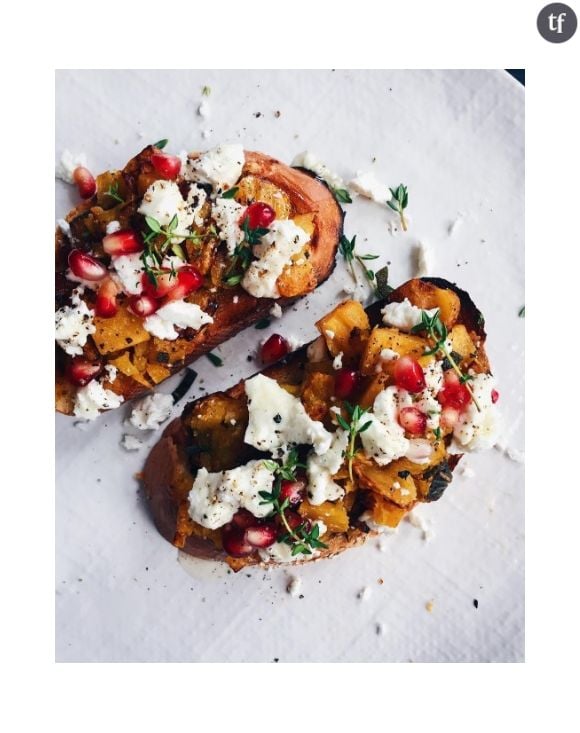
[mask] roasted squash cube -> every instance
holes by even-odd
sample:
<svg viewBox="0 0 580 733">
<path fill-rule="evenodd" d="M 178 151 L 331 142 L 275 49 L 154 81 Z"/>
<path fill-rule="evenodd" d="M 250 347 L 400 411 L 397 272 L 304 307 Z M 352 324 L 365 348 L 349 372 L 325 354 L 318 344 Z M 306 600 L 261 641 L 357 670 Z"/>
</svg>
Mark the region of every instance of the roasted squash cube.
<svg viewBox="0 0 580 733">
<path fill-rule="evenodd" d="M 408 506 L 414 503 L 417 497 L 417 488 L 410 472 L 406 471 L 398 472 L 396 465 L 396 461 L 386 466 L 379 466 L 373 461 L 361 456 L 357 455 L 354 466 L 354 470 L 361 487 L 380 494 L 391 501 L 402 507 Z"/>
<path fill-rule="evenodd" d="M 331 398 L 334 393 L 334 384 L 335 380 L 333 375 L 319 372 L 310 372 L 306 376 L 302 389 L 301 400 L 309 416 L 314 420 L 323 421 L 327 415 L 331 404 Z"/>
<path fill-rule="evenodd" d="M 370 500 L 371 505 L 370 510 L 371 517 L 374 522 L 381 525 L 396 528 L 408 511 L 408 509 L 401 507 L 378 494 L 372 493 Z"/>
<path fill-rule="evenodd" d="M 423 366 L 434 360 L 434 356 L 425 356 L 424 353 L 429 345 L 427 341 L 419 336 L 400 332 L 397 328 L 376 327 L 371 332 L 367 341 L 361 358 L 360 369 L 363 374 L 368 375 L 376 373 L 377 366 L 379 365 L 380 355 L 385 348 L 396 352 L 399 356 L 410 355 Z M 385 371 L 389 372 L 389 361 L 380 365 Z"/>
<path fill-rule="evenodd" d="M 267 204 L 273 208 L 276 214 L 276 219 L 286 219 L 290 218 L 292 211 L 292 206 L 289 198 L 287 194 L 273 183 L 257 176 L 247 175 L 242 178 L 236 185 L 238 189 L 235 195 L 235 199 L 241 204 L 248 205 L 255 201 L 259 201 Z"/>
<path fill-rule="evenodd" d="M 94 322 L 96 330 L 92 337 L 100 354 L 104 355 L 123 350 L 149 340 L 151 336 L 143 327 L 141 319 L 129 312 L 125 306 L 121 306 L 116 314 L 110 318 L 102 318 L 95 315 Z"/>
<path fill-rule="evenodd" d="M 360 354 L 370 326 L 368 317 L 362 305 L 356 301 L 345 301 L 339 305 L 330 313 L 317 322 L 317 328 L 324 338 L 331 354 L 336 357 L 341 351 L 347 359 L 353 359 Z M 364 333 L 364 339 L 359 338 Z"/>
<path fill-rule="evenodd" d="M 300 504 L 298 511 L 301 516 L 307 518 L 313 522 L 317 520 L 322 520 L 330 532 L 347 532 L 349 525 L 349 518 L 345 507 L 342 501 L 332 502 L 324 502 L 317 506 L 310 504 L 307 500 Z"/>
<path fill-rule="evenodd" d="M 391 300 L 399 302 L 407 298 L 413 305 L 424 310 L 438 308 L 440 317 L 447 328 L 451 329 L 457 320 L 461 308 L 460 299 L 454 291 L 438 287 L 431 283 L 418 279 L 412 279 L 395 290 L 391 295 Z"/>
<path fill-rule="evenodd" d="M 130 377 L 145 387 L 150 388 L 152 385 L 132 362 L 128 350 L 114 359 L 111 359 L 109 363 L 118 369 L 122 373 Z"/>
</svg>

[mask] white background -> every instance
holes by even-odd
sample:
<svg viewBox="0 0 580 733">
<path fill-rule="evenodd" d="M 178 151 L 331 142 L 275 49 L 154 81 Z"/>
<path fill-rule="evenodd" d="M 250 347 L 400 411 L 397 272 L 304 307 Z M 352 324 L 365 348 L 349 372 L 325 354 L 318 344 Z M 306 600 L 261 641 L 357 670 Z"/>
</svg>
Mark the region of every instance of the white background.
<svg viewBox="0 0 580 733">
<path fill-rule="evenodd" d="M 523 660 L 523 467 L 496 450 L 464 460 L 476 473 L 472 480 L 458 475 L 443 500 L 419 511 L 433 527 L 434 539 L 423 540 L 421 531 L 405 523 L 396 537 L 290 573 L 301 577 L 303 599 L 286 594 L 289 570 L 225 575 L 221 566 L 208 571 L 206 562 L 188 563 L 192 579 L 177 561 L 178 553 L 154 531 L 133 475 L 141 468 L 147 450 L 128 455 L 119 444 L 128 407 L 80 429 L 72 419 L 57 415 L 57 658 L 62 661 L 515 661 Z M 395 286 L 415 274 L 414 246 L 423 241 L 432 260 L 429 274 L 446 277 L 468 290 L 485 315 L 490 359 L 499 382 L 506 444 L 520 451 L 523 447 L 523 320 L 517 314 L 524 301 L 523 266 L 523 88 L 503 71 L 377 72 L 331 70 L 312 72 L 60 72 L 57 76 L 56 150 L 84 151 L 94 171 L 120 166 L 147 143 L 168 136 L 170 151 L 202 149 L 223 140 L 241 140 L 246 148 L 266 151 L 288 162 L 304 148 L 312 149 L 337 173 L 349 179 L 358 169 L 371 170 L 394 188 L 402 181 L 410 188 L 409 233 L 394 233 L 398 218 L 386 206 L 361 200 L 346 206 L 346 233 L 357 238 L 361 252 L 377 253 L 376 268 L 391 261 L 391 281 Z M 246 357 L 255 355 L 260 340 L 275 331 L 307 342 L 315 336 L 314 322 L 345 297 L 342 287 L 349 278 L 341 258 L 331 279 L 266 331 L 250 329 L 216 350 L 226 363 L 218 370 L 204 358 L 194 366 L 200 376 L 187 398 L 228 386 L 259 368 Z M 56 216 L 62 216 L 75 198 L 75 188 L 58 183 Z M 204 84 L 211 87 L 209 119 L 200 119 L 196 112 Z M 356 597 L 366 585 L 373 591 L 367 601 Z M 208 143 L 201 139 L 200 129 L 213 130 Z M 150 446 L 160 435 L 147 435 Z"/>
<path fill-rule="evenodd" d="M 527 137 L 527 328 L 540 355 L 526 362 L 528 393 L 534 396 L 527 405 L 527 551 L 527 665 L 333 665 L 303 667 L 298 674 L 294 665 L 269 665 L 267 675 L 243 674 L 244 681 L 259 679 L 259 711 L 247 713 L 249 693 L 236 665 L 189 667 L 185 675 L 181 665 L 54 665 L 53 494 L 50 489 L 53 452 L 52 372 L 52 312 L 47 306 L 36 342 L 47 355 L 40 365 L 37 358 L 1 361 L 3 384 L 16 386 L 4 392 L 5 414 L 10 415 L 5 462 L 7 482 L 2 541 L 5 588 L 12 590 L 4 604 L 3 661 L 7 671 L 5 717 L 16 731 L 57 719 L 60 729 L 98 731 L 111 723 L 155 731 L 184 720 L 191 710 L 197 723 L 245 729 L 266 717 L 280 730 L 296 729 L 296 714 L 310 725 L 342 726 L 387 724 L 408 730 L 489 731 L 490 726 L 541 726 L 569 730 L 575 715 L 575 660 L 578 652 L 577 527 L 579 493 L 569 489 L 574 480 L 553 469 L 554 458 L 576 455 L 576 413 L 566 409 L 568 385 L 545 393 L 546 378 L 557 344 L 570 344 L 570 319 L 553 313 L 575 314 L 579 258 L 574 236 L 576 230 L 579 109 L 577 103 L 578 35 L 564 46 L 549 45 L 538 36 L 534 23 L 538 8 L 526 0 L 490 0 L 481 6 L 452 0 L 427 5 L 419 0 L 388 4 L 378 18 L 375 3 L 358 0 L 355 13 L 346 3 L 328 6 L 296 1 L 282 20 L 273 24 L 271 6 L 255 2 L 251 12 L 241 4 L 224 3 L 225 24 L 217 25 L 215 11 L 180 2 L 165 2 L 162 15 L 153 3 L 143 1 L 137 14 L 133 5 L 102 1 L 99 13 L 64 0 L 35 8 L 32 24 L 30 6 L 12 6 L 5 12 L 6 32 L 1 50 L 5 68 L 4 93 L 11 112 L 3 116 L 5 176 L 0 179 L 4 200 L 11 201 L 11 222 L 31 222 L 30 194 L 43 193 L 34 210 L 44 232 L 51 232 L 55 220 L 52 201 L 54 152 L 53 77 L 54 67 L 202 67 L 212 65 L 244 66 L 327 67 L 405 68 L 527 67 Z M 52 251 L 35 246 L 36 259 L 26 273 L 28 287 L 48 304 L 53 286 L 45 275 L 52 267 Z M 4 281 L 5 297 L 31 323 L 39 323 L 38 298 L 22 299 L 22 279 L 10 278 Z M 31 354 L 21 318 L 4 318 L 6 341 Z M 285 692 L 314 686 L 315 694 L 300 694 L 298 707 L 285 705 Z M 183 43 L 181 29 L 198 29 L 194 43 Z M 352 690 L 352 703 L 337 691 Z M 558 502 L 552 502 L 551 489 L 558 486 Z"/>
</svg>

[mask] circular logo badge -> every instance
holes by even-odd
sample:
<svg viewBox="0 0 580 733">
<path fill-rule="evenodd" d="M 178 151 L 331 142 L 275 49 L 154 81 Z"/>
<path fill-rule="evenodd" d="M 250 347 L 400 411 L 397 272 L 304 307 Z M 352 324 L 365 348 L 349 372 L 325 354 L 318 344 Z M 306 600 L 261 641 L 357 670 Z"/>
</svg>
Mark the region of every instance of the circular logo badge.
<svg viewBox="0 0 580 733">
<path fill-rule="evenodd" d="M 537 28 L 542 37 L 547 41 L 553 43 L 562 43 L 568 41 L 575 33 L 577 29 L 577 17 L 573 9 L 567 5 L 562 3 L 553 3 L 544 7 L 540 12 L 537 19 Z"/>
</svg>

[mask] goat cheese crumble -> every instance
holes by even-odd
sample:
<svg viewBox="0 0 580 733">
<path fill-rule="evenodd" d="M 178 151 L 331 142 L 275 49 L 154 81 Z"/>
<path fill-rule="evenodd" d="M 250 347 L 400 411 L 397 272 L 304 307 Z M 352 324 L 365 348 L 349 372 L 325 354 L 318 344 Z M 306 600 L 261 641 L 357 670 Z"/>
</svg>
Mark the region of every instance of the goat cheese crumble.
<svg viewBox="0 0 580 733">
<path fill-rule="evenodd" d="M 183 300 L 176 300 L 164 305 L 155 313 L 145 318 L 142 326 L 150 333 L 158 338 L 172 341 L 177 339 L 179 334 L 176 329 L 192 328 L 197 331 L 205 324 L 213 323 L 213 318 L 202 310 L 197 304 L 187 302 Z"/>
<path fill-rule="evenodd" d="M 73 413 L 76 417 L 80 417 L 89 420 L 95 420 L 99 415 L 101 410 L 115 409 L 123 403 L 124 399 L 121 395 L 118 395 L 110 390 L 105 389 L 99 381 L 93 379 L 86 385 L 78 389 L 76 393 Z"/>
<path fill-rule="evenodd" d="M 128 422 L 133 426 L 141 430 L 155 430 L 169 417 L 172 411 L 174 402 L 171 395 L 160 393 L 157 393 L 147 396 L 136 402 L 133 408 Z"/>
<path fill-rule="evenodd" d="M 419 308 L 412 304 L 406 297 L 402 302 L 393 302 L 386 305 L 381 311 L 383 318 L 383 323 L 388 326 L 396 327 L 402 331 L 409 332 L 415 326 L 421 323 L 423 309 Z M 434 315 L 437 309 L 424 310 L 430 316 Z"/>
<path fill-rule="evenodd" d="M 223 189 L 233 187 L 241 176 L 245 159 L 243 145 L 236 143 L 230 144 L 221 144 L 196 158 L 189 158 L 185 166 L 184 175 L 186 179 L 210 184 L 215 187 Z"/>
<path fill-rule="evenodd" d="M 82 287 L 74 290 L 71 295 L 71 305 L 60 308 L 55 314 L 55 338 L 60 347 L 68 354 L 72 356 L 81 356 L 88 337 L 97 331 L 93 321 L 95 314 L 80 297 L 84 291 Z"/>
</svg>

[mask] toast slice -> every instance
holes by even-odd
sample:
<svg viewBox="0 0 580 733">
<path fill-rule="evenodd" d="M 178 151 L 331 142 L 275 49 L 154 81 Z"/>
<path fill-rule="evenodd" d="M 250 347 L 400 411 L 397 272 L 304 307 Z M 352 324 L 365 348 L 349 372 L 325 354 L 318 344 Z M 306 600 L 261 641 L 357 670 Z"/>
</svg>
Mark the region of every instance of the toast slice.
<svg viewBox="0 0 580 733">
<path fill-rule="evenodd" d="M 56 410 L 64 414 L 92 418 L 99 412 L 145 393 L 211 349 L 268 314 L 275 302 L 283 308 L 320 285 L 332 273 L 344 215 L 333 193 L 321 179 L 258 152 L 243 151 L 240 145 L 223 145 L 203 154 L 191 153 L 183 164 L 154 146 L 148 146 L 120 171 L 110 171 L 96 177 L 96 194 L 70 212 L 56 232 Z"/>
<path fill-rule="evenodd" d="M 147 459 L 142 477 L 153 519 L 163 537 L 187 553 L 203 558 L 222 559 L 236 571 L 249 565 L 307 561 L 329 557 L 360 544 L 386 526 L 394 528 L 417 503 L 438 500 L 445 491 L 463 451 L 492 446 L 497 395 L 485 350 L 484 318 L 466 292 L 438 277 L 410 280 L 365 310 L 355 301 L 345 301 L 317 323 L 320 338 L 228 390 L 197 399 L 186 406 L 182 415 L 168 426 Z M 358 418 L 358 429 L 340 445 L 339 432 L 353 427 Z M 246 486 L 243 471 L 260 469 Z M 266 489 L 262 487 L 264 468 L 273 472 Z M 430 326 L 423 327 L 421 318 L 430 318 Z M 388 415 L 388 399 L 395 408 Z"/>
</svg>

